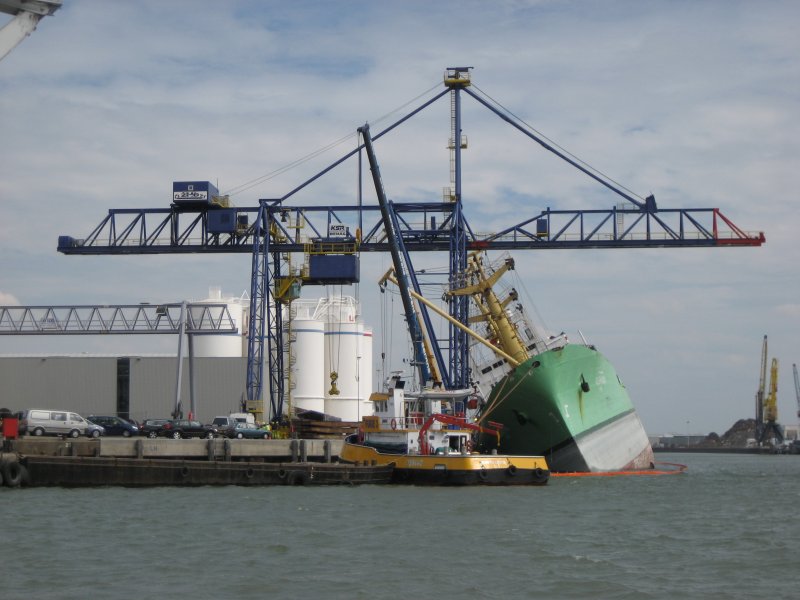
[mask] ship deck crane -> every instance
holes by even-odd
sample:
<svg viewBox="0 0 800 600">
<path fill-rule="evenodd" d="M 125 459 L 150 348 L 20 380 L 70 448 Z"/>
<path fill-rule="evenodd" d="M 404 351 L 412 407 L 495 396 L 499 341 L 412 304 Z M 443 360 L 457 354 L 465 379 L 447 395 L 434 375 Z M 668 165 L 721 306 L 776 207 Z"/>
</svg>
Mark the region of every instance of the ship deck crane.
<svg viewBox="0 0 800 600">
<path fill-rule="evenodd" d="M 444 202 L 428 201 L 391 204 L 391 216 L 412 289 L 419 290 L 409 253 L 425 251 L 449 252 L 448 287 L 452 290 L 466 287 L 467 252 L 477 250 L 716 247 L 753 247 L 765 243 L 764 233 L 742 231 L 717 208 L 658 208 L 653 195 L 639 200 L 618 185 L 562 153 L 507 110 L 471 89 L 471 67 L 451 67 L 446 70 L 443 89 L 370 138 L 373 143 L 447 94 L 451 99 L 451 180 L 453 185 Z M 279 198 L 261 199 L 257 206 L 232 209 L 236 227 L 219 229 L 219 219 L 214 219 L 218 206 L 141 209 L 113 209 L 86 237 L 59 236 L 58 251 L 68 255 L 100 255 L 210 253 L 248 253 L 252 255 L 250 327 L 248 345 L 248 401 L 259 402 L 263 396 L 266 363 L 271 416 L 279 416 L 283 408 L 283 354 L 282 307 L 275 295 L 275 284 L 283 280 L 281 255 L 305 251 L 308 240 L 295 225 L 301 221 L 311 237 L 324 238 L 331 224 L 344 225 L 349 232 L 344 240 L 356 244 L 359 252 L 389 252 L 384 221 L 378 206 L 361 203 L 353 205 L 289 205 L 289 198 L 366 148 L 363 143 Z M 482 233 L 469 226 L 462 203 L 461 154 L 463 147 L 461 98 L 465 93 L 535 142 L 624 199 L 626 204 L 608 209 L 553 210 L 549 207 L 532 211 L 525 219 L 496 232 Z M 445 389 L 462 389 L 469 384 L 467 332 L 451 323 L 446 340 L 434 338 L 426 307 L 420 307 L 421 319 L 432 343 Z M 450 316 L 458 323 L 468 324 L 468 297 L 451 293 L 448 299 Z M 414 359 L 426 359 L 423 353 Z"/>
</svg>

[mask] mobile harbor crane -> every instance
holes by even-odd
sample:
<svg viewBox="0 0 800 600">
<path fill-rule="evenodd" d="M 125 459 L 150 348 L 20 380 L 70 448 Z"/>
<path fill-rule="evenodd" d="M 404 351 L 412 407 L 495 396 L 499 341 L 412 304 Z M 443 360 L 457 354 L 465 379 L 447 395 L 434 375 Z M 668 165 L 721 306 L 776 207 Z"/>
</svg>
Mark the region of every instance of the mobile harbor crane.
<svg viewBox="0 0 800 600">
<path fill-rule="evenodd" d="M 776 357 L 772 359 L 770 372 L 769 391 L 765 397 L 765 392 L 767 365 L 767 353 L 768 345 L 766 334 L 763 340 L 759 385 L 756 395 L 756 440 L 761 445 L 768 443 L 772 445 L 778 445 L 782 443 L 784 438 L 781 428 L 777 421 L 778 416 L 777 405 L 777 392 L 779 363 Z"/>
</svg>

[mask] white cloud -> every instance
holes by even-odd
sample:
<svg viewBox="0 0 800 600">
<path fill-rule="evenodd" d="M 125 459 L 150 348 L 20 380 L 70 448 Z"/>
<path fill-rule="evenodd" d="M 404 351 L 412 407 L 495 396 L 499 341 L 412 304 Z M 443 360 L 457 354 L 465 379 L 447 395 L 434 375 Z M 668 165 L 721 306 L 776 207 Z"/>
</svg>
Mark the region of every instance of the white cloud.
<svg viewBox="0 0 800 600">
<path fill-rule="evenodd" d="M 9 306 L 19 306 L 20 304 L 19 300 L 11 294 L 0 291 L 0 305 Z"/>
</svg>

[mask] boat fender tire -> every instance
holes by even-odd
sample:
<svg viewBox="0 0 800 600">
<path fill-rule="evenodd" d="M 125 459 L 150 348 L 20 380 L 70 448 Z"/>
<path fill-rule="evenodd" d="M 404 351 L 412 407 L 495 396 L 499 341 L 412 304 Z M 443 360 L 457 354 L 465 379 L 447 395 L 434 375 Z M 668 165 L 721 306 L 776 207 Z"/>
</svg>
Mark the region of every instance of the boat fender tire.
<svg viewBox="0 0 800 600">
<path fill-rule="evenodd" d="M 3 476 L 1 471 L 0 473 L 0 487 L 2 487 L 3 483 Z"/>
<path fill-rule="evenodd" d="M 279 469 L 277 474 L 280 480 L 286 479 L 287 475 L 287 471 L 285 469 L 281 468 L 282 469 Z"/>
<path fill-rule="evenodd" d="M 301 471 L 293 471 L 288 474 L 286 481 L 286 484 L 292 486 L 301 486 L 306 484 L 306 474 Z"/>
<path fill-rule="evenodd" d="M 507 474 L 512 477 L 516 475 L 517 473 L 517 468 L 515 465 L 511 464 L 507 469 Z"/>
<path fill-rule="evenodd" d="M 395 418 L 392 418 L 390 423 L 391 427 L 392 430 L 396 430 L 397 426 L 397 422 Z"/>
<path fill-rule="evenodd" d="M 486 481 L 488 478 L 488 473 L 484 467 L 481 467 L 481 468 L 478 473 L 479 478 L 483 481 Z"/>
<path fill-rule="evenodd" d="M 189 474 L 189 469 L 187 466 L 183 466 L 180 471 L 180 473 L 183 478 L 187 478 Z"/>
<path fill-rule="evenodd" d="M 254 475 L 254 470 L 252 467 L 248 467 L 245 472 L 245 475 L 247 479 L 252 479 Z"/>
<path fill-rule="evenodd" d="M 17 487 L 21 484 L 23 477 L 23 473 L 21 465 L 17 461 L 12 462 L 3 462 L 2 467 L 2 479 L 7 487 Z"/>
<path fill-rule="evenodd" d="M 544 470 L 540 468 L 537 467 L 533 472 L 533 476 L 535 481 L 538 482 L 542 482 L 546 480 L 547 476 Z"/>
</svg>

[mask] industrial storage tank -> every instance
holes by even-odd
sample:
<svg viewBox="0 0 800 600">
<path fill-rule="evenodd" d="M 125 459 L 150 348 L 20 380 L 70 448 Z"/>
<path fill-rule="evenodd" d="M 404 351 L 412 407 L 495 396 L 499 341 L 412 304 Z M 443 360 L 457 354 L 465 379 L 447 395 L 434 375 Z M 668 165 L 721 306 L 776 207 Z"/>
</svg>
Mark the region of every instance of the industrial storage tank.
<svg viewBox="0 0 800 600">
<path fill-rule="evenodd" d="M 220 287 L 210 287 L 208 298 L 192 303 L 197 304 L 217 304 L 222 303 L 226 304 L 232 319 L 237 327 L 238 332 L 230 334 L 193 334 L 193 351 L 195 357 L 242 357 L 247 355 L 247 315 L 249 311 L 249 299 L 245 293 L 240 297 L 230 297 L 224 298 Z"/>
<path fill-rule="evenodd" d="M 297 311 L 291 321 L 290 336 L 290 362 L 292 375 L 289 382 L 290 400 L 294 408 L 316 411 L 322 413 L 325 409 L 324 350 L 325 328 L 324 322 L 314 317 L 314 306 L 298 304 L 292 308 Z"/>
<path fill-rule="evenodd" d="M 366 327 L 360 317 L 359 303 L 353 297 L 341 296 L 321 298 L 317 300 L 300 299 L 292 303 L 293 318 L 291 326 L 290 374 L 290 404 L 295 407 L 311 409 L 345 421 L 358 421 L 366 414 L 372 414 L 372 404 L 368 401 L 372 391 L 372 330 Z M 321 324 L 325 339 L 319 343 L 316 331 L 308 331 L 315 326 L 314 321 Z"/>
</svg>

